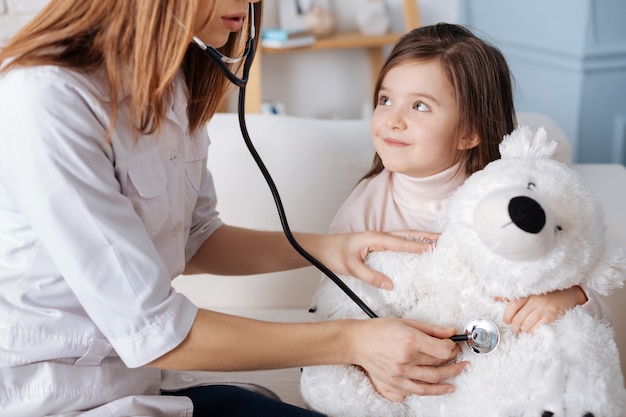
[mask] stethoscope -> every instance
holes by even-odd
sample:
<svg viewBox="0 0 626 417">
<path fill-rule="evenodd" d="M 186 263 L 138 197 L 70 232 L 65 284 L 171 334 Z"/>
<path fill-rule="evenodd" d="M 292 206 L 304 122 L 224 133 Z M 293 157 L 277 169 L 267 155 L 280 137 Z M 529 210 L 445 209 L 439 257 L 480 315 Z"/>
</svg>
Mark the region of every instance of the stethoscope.
<svg viewBox="0 0 626 417">
<path fill-rule="evenodd" d="M 206 44 L 196 36 L 192 37 L 193 42 L 209 57 L 214 61 L 229 81 L 239 88 L 238 101 L 238 118 L 240 130 L 245 143 L 252 157 L 259 168 L 269 187 L 275 203 L 283 231 L 288 240 L 295 250 L 329 278 L 354 302 L 371 318 L 379 318 L 376 314 L 336 275 L 322 263 L 302 248 L 293 235 L 289 226 L 283 204 L 276 186 L 270 174 L 252 142 L 247 127 L 245 119 L 245 91 L 249 78 L 249 74 L 256 50 L 255 4 L 250 2 L 248 20 L 248 36 L 243 55 L 238 58 L 227 57 L 211 46 Z M 452 336 L 451 340 L 465 343 L 471 351 L 481 354 L 491 353 L 497 346 L 500 339 L 500 334 L 498 328 L 492 320 L 485 318 L 476 318 L 467 323 L 464 334 Z M 244 60 L 241 77 L 233 73 L 229 65 L 240 62 Z"/>
</svg>

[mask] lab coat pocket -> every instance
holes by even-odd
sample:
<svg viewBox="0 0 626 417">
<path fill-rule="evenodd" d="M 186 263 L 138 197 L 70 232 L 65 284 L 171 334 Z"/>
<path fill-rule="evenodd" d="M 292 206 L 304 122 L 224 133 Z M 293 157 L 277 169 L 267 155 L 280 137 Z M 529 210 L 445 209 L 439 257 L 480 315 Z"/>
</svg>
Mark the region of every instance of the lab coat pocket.
<svg viewBox="0 0 626 417">
<path fill-rule="evenodd" d="M 158 153 L 151 156 L 137 161 L 129 166 L 128 171 L 129 184 L 128 191 L 128 197 L 131 201 L 136 212 L 142 220 L 150 236 L 154 237 L 166 223 L 170 210 L 169 200 L 166 188 L 167 184 L 167 176 Z"/>
<path fill-rule="evenodd" d="M 200 191 L 203 174 L 206 169 L 206 161 L 208 153 L 208 136 L 203 137 L 192 137 L 185 149 L 185 166 L 188 179 L 194 189 L 198 192 Z"/>
</svg>

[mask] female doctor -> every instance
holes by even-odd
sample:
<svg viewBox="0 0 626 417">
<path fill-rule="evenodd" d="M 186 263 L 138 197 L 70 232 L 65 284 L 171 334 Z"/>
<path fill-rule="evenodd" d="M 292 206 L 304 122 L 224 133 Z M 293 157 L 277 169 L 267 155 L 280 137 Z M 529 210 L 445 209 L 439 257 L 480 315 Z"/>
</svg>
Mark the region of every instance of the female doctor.
<svg viewBox="0 0 626 417">
<path fill-rule="evenodd" d="M 209 141 L 205 128 L 227 87 L 227 80 L 191 40 L 194 35 L 231 57 L 239 52 L 250 0 L 53 0 L 0 51 L 0 411 L 1 416 L 85 415 L 94 416 L 200 416 L 298 416 L 317 415 L 251 390 L 217 384 L 185 389 L 167 370 L 249 370 L 325 364 L 356 364 L 397 390 L 398 395 L 447 393 L 454 387 L 442 381 L 459 373 L 464 364 L 445 364 L 459 352 L 448 338 L 455 331 L 417 322 L 397 319 L 349 320 L 323 323 L 291 324 L 263 322 L 201 310 L 171 288 L 171 279 L 182 273 L 251 274 L 304 267 L 307 263 L 292 248 L 281 232 L 260 232 L 223 224 L 217 215 L 215 190 L 206 165 Z M 370 232 L 350 235 L 295 234 L 302 246 L 337 273 L 353 275 L 382 288 L 391 288 L 390 280 L 364 266 L 364 255 L 373 250 L 422 251 L 425 246 L 397 235 Z"/>
</svg>

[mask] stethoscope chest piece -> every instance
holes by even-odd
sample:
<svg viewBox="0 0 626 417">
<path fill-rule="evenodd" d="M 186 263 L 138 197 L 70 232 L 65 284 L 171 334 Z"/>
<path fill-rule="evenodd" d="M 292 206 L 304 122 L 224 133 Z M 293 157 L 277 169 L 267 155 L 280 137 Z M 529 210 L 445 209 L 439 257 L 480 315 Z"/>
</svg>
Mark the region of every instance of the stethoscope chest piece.
<svg viewBox="0 0 626 417">
<path fill-rule="evenodd" d="M 500 340 L 500 333 L 496 324 L 491 320 L 485 317 L 480 317 L 470 320 L 465 327 L 465 334 L 469 336 L 465 342 L 466 346 L 473 352 L 477 354 L 488 354 L 495 350 L 499 344 Z"/>
</svg>

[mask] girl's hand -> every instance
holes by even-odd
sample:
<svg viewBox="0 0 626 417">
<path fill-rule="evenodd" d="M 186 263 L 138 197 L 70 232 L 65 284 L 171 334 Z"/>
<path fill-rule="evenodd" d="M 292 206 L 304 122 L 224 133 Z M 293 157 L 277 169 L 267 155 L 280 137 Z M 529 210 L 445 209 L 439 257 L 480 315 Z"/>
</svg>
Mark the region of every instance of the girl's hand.
<svg viewBox="0 0 626 417">
<path fill-rule="evenodd" d="M 383 274 L 366 266 L 364 262 L 369 253 L 375 251 L 388 251 L 420 253 L 429 250 L 436 244 L 439 234 L 419 231 L 406 230 L 385 233 L 370 231 L 358 233 L 326 235 L 322 244 L 316 245 L 315 256 L 336 273 L 356 277 L 374 286 L 388 290 L 394 288 L 391 280 Z"/>
<path fill-rule="evenodd" d="M 361 359 L 356 363 L 363 368 L 378 392 L 390 401 L 401 401 L 411 394 L 424 395 L 438 395 L 454 392 L 454 385 L 442 382 L 457 375 L 466 367 L 467 362 L 449 363 L 460 353 L 460 347 L 448 338 L 454 334 L 454 329 L 444 328 L 412 320 L 400 319 L 371 319 L 360 322 L 365 329 L 355 340 L 355 346 Z"/>
<path fill-rule="evenodd" d="M 569 309 L 587 302 L 587 298 L 580 286 L 575 286 L 568 289 L 555 291 L 544 295 L 535 295 L 511 301 L 505 300 L 508 303 L 503 316 L 504 322 L 510 325 L 513 332 L 531 332 L 542 324 L 548 324 L 554 321 Z"/>
</svg>

